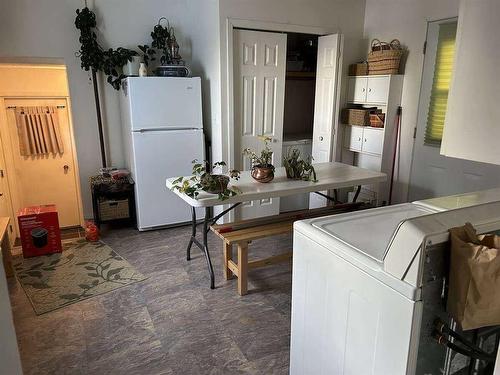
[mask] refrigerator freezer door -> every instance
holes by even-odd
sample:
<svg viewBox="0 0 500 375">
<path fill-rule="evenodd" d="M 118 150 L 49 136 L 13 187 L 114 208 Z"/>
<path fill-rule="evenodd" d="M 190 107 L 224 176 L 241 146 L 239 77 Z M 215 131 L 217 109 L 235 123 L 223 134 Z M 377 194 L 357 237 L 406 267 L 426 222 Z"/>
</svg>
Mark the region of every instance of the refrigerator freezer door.
<svg viewBox="0 0 500 375">
<path fill-rule="evenodd" d="M 202 114 L 201 81 L 199 77 L 187 78 L 145 77 L 134 77 L 127 79 L 123 94 L 128 96 L 128 101 L 130 108 L 130 112 L 132 131 L 173 128 L 175 129 L 190 128 L 197 128 L 202 129 Z"/>
<path fill-rule="evenodd" d="M 165 178 L 190 175 L 192 171 L 192 159 L 204 160 L 204 139 L 202 130 L 172 130 L 170 131 L 161 131 L 137 132 L 132 134 L 132 140 L 135 163 L 133 173 L 133 177 L 136 183 L 136 197 L 137 219 L 139 231 L 154 227 L 172 225 L 191 221 L 191 211 L 188 205 L 165 187 Z M 201 210 L 197 217 L 204 218 Z"/>
</svg>

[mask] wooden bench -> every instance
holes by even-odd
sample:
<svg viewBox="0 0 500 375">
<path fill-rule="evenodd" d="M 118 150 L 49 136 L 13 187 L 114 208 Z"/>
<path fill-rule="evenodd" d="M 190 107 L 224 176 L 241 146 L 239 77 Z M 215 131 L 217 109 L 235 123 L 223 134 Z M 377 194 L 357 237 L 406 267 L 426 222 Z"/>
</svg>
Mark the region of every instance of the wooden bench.
<svg viewBox="0 0 500 375">
<path fill-rule="evenodd" d="M 248 288 L 248 271 L 251 269 L 262 267 L 290 260 L 293 256 L 291 251 L 270 257 L 256 260 L 248 261 L 248 248 L 250 243 L 255 240 L 278 235 L 289 233 L 293 232 L 293 223 L 298 220 L 324 216 L 360 209 L 364 203 L 351 203 L 349 204 L 340 204 L 323 208 L 293 212 L 256 219 L 247 220 L 231 223 L 211 226 L 211 230 L 223 241 L 224 267 L 224 275 L 226 280 L 231 280 L 235 275 L 238 279 L 238 292 L 241 296 L 247 294 Z M 233 259 L 233 246 L 237 246 L 237 262 L 235 263 Z"/>
</svg>

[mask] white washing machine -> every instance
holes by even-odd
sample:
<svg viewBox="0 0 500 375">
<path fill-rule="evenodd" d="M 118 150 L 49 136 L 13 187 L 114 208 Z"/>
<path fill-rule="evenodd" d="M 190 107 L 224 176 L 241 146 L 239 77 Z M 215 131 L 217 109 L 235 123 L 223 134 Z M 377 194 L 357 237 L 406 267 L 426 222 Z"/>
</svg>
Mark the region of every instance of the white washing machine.
<svg viewBox="0 0 500 375">
<path fill-rule="evenodd" d="M 425 206 L 438 211 L 443 211 L 471 206 L 493 202 L 500 201 L 500 188 L 495 188 L 486 190 L 440 197 L 417 201 L 413 202 L 413 203 Z"/>
<path fill-rule="evenodd" d="M 283 146 L 282 155 L 286 156 L 290 149 L 297 149 L 300 151 L 302 159 L 312 156 L 312 139 L 305 137 L 298 136 L 296 137 L 290 137 L 286 138 L 283 142 Z M 280 198 L 280 212 L 284 212 L 308 209 L 309 207 L 309 194 L 300 194 L 296 195 L 288 196 Z"/>
<path fill-rule="evenodd" d="M 292 311 L 290 375 L 346 374 L 355 375 L 449 374 L 452 366 L 449 352 L 430 337 L 434 318 L 449 319 L 443 307 L 443 286 L 447 273 L 446 254 L 449 228 L 470 222 L 482 233 L 500 229 L 500 201 L 442 212 L 419 204 L 404 204 L 296 222 L 294 226 L 294 248 L 292 286 Z"/>
</svg>

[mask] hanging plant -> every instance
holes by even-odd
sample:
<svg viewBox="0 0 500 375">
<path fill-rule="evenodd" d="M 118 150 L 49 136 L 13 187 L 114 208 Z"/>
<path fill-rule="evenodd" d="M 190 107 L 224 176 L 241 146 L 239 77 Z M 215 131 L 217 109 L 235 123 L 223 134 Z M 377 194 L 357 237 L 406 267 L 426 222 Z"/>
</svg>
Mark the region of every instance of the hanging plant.
<svg viewBox="0 0 500 375">
<path fill-rule="evenodd" d="M 121 72 L 122 67 L 129 61 L 132 61 L 132 57 L 138 54 L 135 51 L 120 47 L 116 50 L 111 48 L 105 51 L 99 43 L 95 30 L 97 26 L 95 14 L 87 7 L 84 8 L 75 10 L 77 15 L 75 22 L 75 26 L 80 32 L 79 40 L 81 44 L 80 49 L 76 54 L 81 60 L 81 67 L 86 71 L 92 70 L 101 71 L 107 75 L 107 82 L 113 86 L 116 90 L 120 89 L 122 79 L 126 77 Z"/>
<path fill-rule="evenodd" d="M 171 29 L 168 20 L 164 17 L 159 19 L 157 26 L 156 24 L 151 34 L 152 42 L 151 47 L 157 49 L 161 51 L 160 64 L 172 64 L 172 57 L 170 52 L 171 36 Z M 168 23 L 165 27 L 160 23 L 164 20 Z"/>
</svg>

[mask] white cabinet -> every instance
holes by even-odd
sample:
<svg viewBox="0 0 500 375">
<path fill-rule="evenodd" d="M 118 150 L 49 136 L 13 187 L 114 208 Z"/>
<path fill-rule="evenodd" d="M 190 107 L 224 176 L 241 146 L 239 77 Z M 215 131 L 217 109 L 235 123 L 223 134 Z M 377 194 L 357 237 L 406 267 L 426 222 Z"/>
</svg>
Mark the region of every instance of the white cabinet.
<svg viewBox="0 0 500 375">
<path fill-rule="evenodd" d="M 368 78 L 367 83 L 367 92 L 366 101 L 369 103 L 387 103 L 388 99 L 389 86 L 390 82 L 390 76 L 374 76 Z"/>
<path fill-rule="evenodd" d="M 368 77 L 360 77 L 355 79 L 349 78 L 348 93 L 349 91 L 348 97 L 348 101 L 353 102 L 362 102 L 366 101 L 366 94 L 368 83 Z"/>
<path fill-rule="evenodd" d="M 345 126 L 344 141 L 344 146 L 351 151 L 360 152 L 378 155 L 381 155 L 383 150 L 384 133 L 383 129 L 355 126 Z"/>
<path fill-rule="evenodd" d="M 364 186 L 362 192 L 365 196 L 377 197 L 374 203 L 381 204 L 388 202 L 389 188 L 393 153 L 396 146 L 394 127 L 397 111 L 400 104 L 403 81 L 403 75 L 374 75 L 370 76 L 362 76 L 348 77 L 347 107 L 352 107 L 352 103 L 366 108 L 376 107 L 385 113 L 385 128 L 376 128 L 368 126 L 353 126 L 344 124 L 343 149 L 343 161 L 360 167 L 385 173 L 388 177 L 388 182 L 376 185 Z"/>
<path fill-rule="evenodd" d="M 384 133 L 383 129 L 373 128 L 365 128 L 363 131 L 363 138 L 362 151 L 368 153 L 374 154 L 381 155 L 383 150 Z"/>
<path fill-rule="evenodd" d="M 344 140 L 344 144 L 349 150 L 359 152 L 362 150 L 363 132 L 363 127 L 359 126 L 346 126 L 345 129 Z"/>
<path fill-rule="evenodd" d="M 348 85 L 348 102 L 355 103 L 387 103 L 388 99 L 388 95 L 391 78 L 388 74 L 383 76 L 364 76 L 350 77 Z"/>
</svg>

